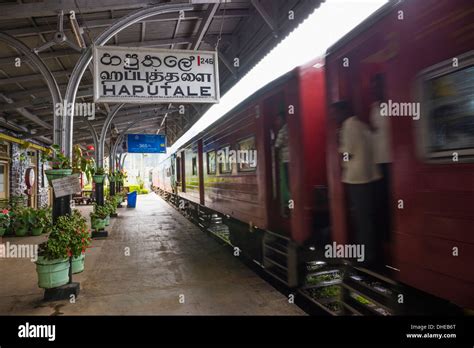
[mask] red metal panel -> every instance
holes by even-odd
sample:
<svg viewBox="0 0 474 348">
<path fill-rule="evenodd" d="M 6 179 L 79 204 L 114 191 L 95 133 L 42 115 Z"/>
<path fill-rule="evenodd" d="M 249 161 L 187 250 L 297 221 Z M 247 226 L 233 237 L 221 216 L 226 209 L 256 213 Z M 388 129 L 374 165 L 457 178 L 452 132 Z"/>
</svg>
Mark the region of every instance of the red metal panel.
<svg viewBox="0 0 474 348">
<path fill-rule="evenodd" d="M 327 187 L 326 168 L 326 106 L 325 79 L 322 59 L 315 59 L 297 69 L 296 78 L 287 87 L 289 97 L 289 103 L 295 103 L 295 115 L 289 115 L 290 135 L 291 185 L 292 198 L 294 202 L 294 208 L 291 214 L 291 221 L 292 239 L 299 243 L 303 243 L 318 232 L 313 230 L 315 214 L 320 210 L 327 211 L 327 207 L 316 207 L 316 188 Z"/>
</svg>

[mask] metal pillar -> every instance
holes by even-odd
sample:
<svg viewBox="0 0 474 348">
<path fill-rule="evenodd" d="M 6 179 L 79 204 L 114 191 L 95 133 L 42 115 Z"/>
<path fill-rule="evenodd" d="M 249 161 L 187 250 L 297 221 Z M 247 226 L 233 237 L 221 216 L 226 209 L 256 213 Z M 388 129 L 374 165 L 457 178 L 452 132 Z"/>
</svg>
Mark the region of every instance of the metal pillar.
<svg viewBox="0 0 474 348">
<path fill-rule="evenodd" d="M 86 120 L 87 123 L 89 127 L 93 141 L 95 150 L 97 154 L 97 149 L 99 145 L 99 140 L 97 132 L 90 121 L 88 120 Z"/>
<path fill-rule="evenodd" d="M 103 46 L 113 37 L 121 31 L 126 28 L 147 18 L 167 13 L 192 10 L 195 7 L 184 3 L 182 4 L 161 4 L 137 10 L 118 20 L 96 38 L 94 44 L 98 46 Z M 68 104 L 72 106 L 71 109 L 74 110 L 74 105 L 77 91 L 81 80 L 84 73 L 92 59 L 92 47 L 88 47 L 82 54 L 77 63 L 72 73 L 66 90 L 65 99 Z M 72 157 L 73 116 L 66 118 L 65 131 L 66 140 L 64 145 L 64 149 L 66 156 Z"/>
<path fill-rule="evenodd" d="M 38 68 L 46 83 L 50 92 L 53 104 L 53 143 L 63 146 L 63 137 L 64 133 L 62 128 L 66 115 L 58 116 L 60 115 L 54 115 L 54 110 L 56 105 L 62 103 L 62 97 L 56 80 L 50 70 L 41 58 L 36 54 L 32 52 L 30 48 L 21 41 L 5 33 L 0 32 L 0 40 L 12 47 L 16 49 L 28 58 L 29 63 L 33 64 Z M 53 199 L 53 221 L 56 221 L 59 216 L 70 214 L 71 210 L 70 203 L 71 195 Z"/>
<path fill-rule="evenodd" d="M 100 137 L 99 136 L 98 148 L 96 152 L 96 159 L 97 167 L 103 167 L 104 163 L 104 154 L 105 142 L 108 129 L 109 129 L 113 119 L 121 108 L 125 105 L 123 103 L 121 104 L 115 105 L 110 111 L 108 114 L 103 126 L 102 127 Z"/>
</svg>

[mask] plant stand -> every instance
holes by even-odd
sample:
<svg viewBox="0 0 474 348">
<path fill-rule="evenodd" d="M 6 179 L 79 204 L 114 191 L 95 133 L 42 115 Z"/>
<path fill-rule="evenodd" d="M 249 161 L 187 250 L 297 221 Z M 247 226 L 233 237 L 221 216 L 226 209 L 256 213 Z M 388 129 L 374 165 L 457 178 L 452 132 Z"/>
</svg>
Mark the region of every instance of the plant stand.
<svg viewBox="0 0 474 348">
<path fill-rule="evenodd" d="M 91 238 L 95 239 L 98 238 L 104 238 L 108 237 L 108 231 L 104 230 L 93 230 L 91 234 Z"/>
<path fill-rule="evenodd" d="M 69 259 L 70 266 L 69 271 L 69 283 L 55 288 L 45 289 L 44 296 L 44 301 L 53 301 L 66 300 L 70 300 L 72 294 L 76 298 L 78 297 L 80 290 L 80 283 L 72 281 L 72 256 Z"/>
</svg>

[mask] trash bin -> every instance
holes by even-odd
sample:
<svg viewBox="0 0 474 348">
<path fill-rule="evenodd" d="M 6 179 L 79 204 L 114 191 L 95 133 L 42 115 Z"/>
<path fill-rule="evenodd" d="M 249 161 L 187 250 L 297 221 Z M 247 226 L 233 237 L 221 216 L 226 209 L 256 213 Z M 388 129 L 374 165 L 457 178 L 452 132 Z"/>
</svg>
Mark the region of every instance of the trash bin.
<svg viewBox="0 0 474 348">
<path fill-rule="evenodd" d="M 137 191 L 133 191 L 133 192 L 127 194 L 127 207 L 134 208 L 136 207 L 137 193 Z"/>
</svg>

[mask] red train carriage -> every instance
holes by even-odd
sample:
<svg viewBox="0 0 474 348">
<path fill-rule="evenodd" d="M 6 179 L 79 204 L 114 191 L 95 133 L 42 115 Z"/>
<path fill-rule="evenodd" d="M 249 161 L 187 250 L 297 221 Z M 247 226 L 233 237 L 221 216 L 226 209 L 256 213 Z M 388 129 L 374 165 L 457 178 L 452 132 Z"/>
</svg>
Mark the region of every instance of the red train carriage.
<svg viewBox="0 0 474 348">
<path fill-rule="evenodd" d="M 218 213 L 225 217 L 225 222 L 230 228 L 230 237 L 232 244 L 239 247 L 259 263 L 263 262 L 262 245 L 264 231 L 271 232 L 276 236 L 282 236 L 287 248 L 293 248 L 309 241 L 313 235 L 316 216 L 316 226 L 328 225 L 328 206 L 316 198 L 327 193 L 325 157 L 325 97 L 323 65 L 320 60 L 315 60 L 288 73 L 260 90 L 178 150 L 175 157 L 176 187 L 178 195 L 186 201 L 187 207 L 195 212 L 209 211 Z M 162 165 L 162 171 L 171 166 L 172 158 L 168 158 Z M 289 284 L 288 274 L 284 274 L 279 277 Z M 296 271 L 292 271 L 292 282 L 294 286 Z M 162 189 L 171 192 L 170 187 L 161 185 Z M 282 151 L 286 151 L 287 158 L 283 159 Z M 229 155 L 235 150 L 236 158 Z"/>
<path fill-rule="evenodd" d="M 297 255 L 323 236 L 329 223 L 326 199 L 326 164 L 328 173 L 332 239 L 340 244 L 353 241 L 353 227 L 348 213 L 346 192 L 341 181 L 341 166 L 337 143 L 338 136 L 334 120 L 326 115 L 327 106 L 338 100 L 349 100 L 360 119 L 370 125 L 369 114 L 373 101 L 371 83 L 375 77 L 382 78 L 387 105 L 420 105 L 419 117 L 388 117 L 391 164 L 390 197 L 390 241 L 385 246 L 385 255 L 398 281 L 464 307 L 474 308 L 473 234 L 474 206 L 474 109 L 473 105 L 474 77 L 473 30 L 474 14 L 471 0 L 390 2 L 327 51 L 326 65 L 318 60 L 294 70 L 263 88 L 186 144 L 160 165 L 158 182 L 176 204 L 181 200 L 185 209 L 198 222 L 222 219 L 230 229 L 230 241 L 291 287 L 300 284 L 297 265 L 304 257 Z M 228 153 L 232 150 L 257 150 L 256 163 L 234 163 L 227 159 L 219 161 L 219 153 Z M 395 285 L 391 280 L 358 268 L 357 272 L 390 286 Z M 282 156 L 281 138 L 287 140 L 286 156 Z"/>
<path fill-rule="evenodd" d="M 390 151 L 392 157 L 390 190 L 392 199 L 390 206 L 394 220 L 390 242 L 385 250 L 391 258 L 390 265 L 396 269 L 394 276 L 402 282 L 465 307 L 474 308 L 474 166 L 474 31 L 472 27 L 474 20 L 473 2 L 469 0 L 418 0 L 388 5 L 354 30 L 328 51 L 326 63 L 329 103 L 343 99 L 351 101 L 358 116 L 367 123 L 372 100 L 369 83 L 375 75 L 384 76 L 386 99 L 394 103 L 420 103 L 421 113 L 418 120 L 413 117 L 389 117 Z M 333 238 L 340 243 L 351 242 L 351 227 L 348 219 L 346 198 L 341 179 L 335 122 L 330 120 L 328 128 L 328 170 L 331 204 Z"/>
</svg>

